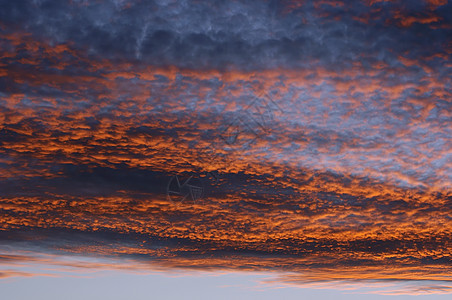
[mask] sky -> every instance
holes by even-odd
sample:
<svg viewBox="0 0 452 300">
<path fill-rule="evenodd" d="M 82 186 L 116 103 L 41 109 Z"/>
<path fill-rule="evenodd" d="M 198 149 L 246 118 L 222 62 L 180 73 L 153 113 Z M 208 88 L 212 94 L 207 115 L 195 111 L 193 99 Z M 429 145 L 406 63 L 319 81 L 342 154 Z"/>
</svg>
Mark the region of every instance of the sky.
<svg viewBox="0 0 452 300">
<path fill-rule="evenodd" d="M 352 0 L 284 0 L 226 1 L 120 0 L 0 1 L 0 288 L 12 299 L 29 299 L 31 289 L 41 287 L 34 297 L 83 299 L 146 299 L 150 288 L 157 298 L 210 299 L 214 296 L 241 299 L 263 299 L 313 297 L 320 299 L 357 299 L 365 294 L 370 299 L 441 299 L 452 292 L 452 2 L 445 0 Z M 125 289 L 118 292 L 118 280 Z M 76 288 L 68 295 L 67 287 Z"/>
</svg>

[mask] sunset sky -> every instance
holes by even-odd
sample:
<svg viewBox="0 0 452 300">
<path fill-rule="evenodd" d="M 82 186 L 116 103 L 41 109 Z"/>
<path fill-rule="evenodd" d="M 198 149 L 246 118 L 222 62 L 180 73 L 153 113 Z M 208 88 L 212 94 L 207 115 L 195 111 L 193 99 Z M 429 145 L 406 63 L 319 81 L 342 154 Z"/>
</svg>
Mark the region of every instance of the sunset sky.
<svg viewBox="0 0 452 300">
<path fill-rule="evenodd" d="M 50 1 L 0 0 L 0 290 L 10 299 L 154 299 L 363 299 L 407 299 L 419 294 L 421 299 L 448 299 L 452 293 L 452 1 L 442 0 L 399 1 L 395 0 L 296 0 L 209 0 L 72 0 Z"/>
</svg>

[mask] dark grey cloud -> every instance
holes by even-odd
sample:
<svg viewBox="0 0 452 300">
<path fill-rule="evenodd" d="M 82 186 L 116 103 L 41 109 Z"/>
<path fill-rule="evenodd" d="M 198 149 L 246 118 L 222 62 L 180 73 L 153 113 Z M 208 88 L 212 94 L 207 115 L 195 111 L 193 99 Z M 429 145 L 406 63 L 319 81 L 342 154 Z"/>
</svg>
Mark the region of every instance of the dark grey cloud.
<svg viewBox="0 0 452 300">
<path fill-rule="evenodd" d="M 448 38 L 451 34 L 450 2 L 429 13 L 439 17 L 437 22 L 423 24 L 418 22 L 406 27 L 397 25 L 397 12 L 403 18 L 429 16 L 425 1 L 414 1 L 410 4 L 394 2 L 378 3 L 371 7 L 360 1 L 337 6 L 309 1 L 296 10 L 287 11 L 290 1 L 207 1 L 203 2 L 181 1 L 132 1 L 128 2 L 108 1 L 85 2 L 73 1 L 1 1 L 1 19 L 6 31 L 19 29 L 50 40 L 56 43 L 69 42 L 93 55 L 115 59 L 137 60 L 156 65 L 172 65 L 191 68 L 225 68 L 256 69 L 281 67 L 288 68 L 302 68 L 312 60 L 319 60 L 324 67 L 339 70 L 357 60 L 366 63 L 381 61 L 393 65 L 397 63 L 398 56 L 403 54 L 415 59 L 421 59 L 439 53 L 448 55 Z M 367 17 L 368 25 L 356 20 L 357 15 Z M 433 61 L 428 64 L 438 69 L 438 63 Z M 377 9 L 382 9 L 377 13 L 372 12 Z"/>
</svg>

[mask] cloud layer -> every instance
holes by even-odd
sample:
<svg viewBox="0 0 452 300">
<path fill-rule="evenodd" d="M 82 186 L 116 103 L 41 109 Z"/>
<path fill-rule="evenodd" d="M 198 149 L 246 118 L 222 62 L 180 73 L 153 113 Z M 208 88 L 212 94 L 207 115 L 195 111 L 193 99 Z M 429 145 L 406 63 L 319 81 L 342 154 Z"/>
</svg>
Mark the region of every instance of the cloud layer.
<svg viewBox="0 0 452 300">
<path fill-rule="evenodd" d="M 42 251 L 117 255 L 152 261 L 171 268 L 278 270 L 312 275 L 285 277 L 286 282 L 360 279 L 385 280 L 450 280 L 451 246 L 452 121 L 451 84 L 452 25 L 450 1 L 258 1 L 115 1 L 0 1 L 0 238 L 5 244 Z M 175 175 L 198 178 L 202 183 L 205 197 L 177 206 L 167 199 L 168 182 Z M 391 273 L 385 273 L 385 266 L 395 266 Z"/>
</svg>

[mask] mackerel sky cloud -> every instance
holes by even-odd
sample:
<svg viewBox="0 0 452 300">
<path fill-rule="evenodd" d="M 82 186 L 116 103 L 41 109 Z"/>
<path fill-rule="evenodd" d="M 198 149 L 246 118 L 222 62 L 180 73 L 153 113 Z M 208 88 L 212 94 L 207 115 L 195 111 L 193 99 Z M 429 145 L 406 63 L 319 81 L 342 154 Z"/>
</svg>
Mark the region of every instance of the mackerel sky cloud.
<svg viewBox="0 0 452 300">
<path fill-rule="evenodd" d="M 342 280 L 359 284 L 361 280 L 423 282 L 406 290 L 380 291 L 395 294 L 451 293 L 452 207 L 452 2 L 441 0 L 398 1 L 388 0 L 334 1 L 138 1 L 37 1 L 0 1 L 0 263 L 0 278 L 21 277 L 24 271 L 7 267 L 13 262 L 40 261 L 43 254 L 53 257 L 44 262 L 54 264 L 69 255 L 101 256 L 106 259 L 133 260 L 129 268 L 211 270 L 281 272 L 278 282 L 308 287 Z M 168 196 L 177 175 L 184 201 L 176 205 Z M 199 195 L 185 183 L 198 182 Z"/>
</svg>

